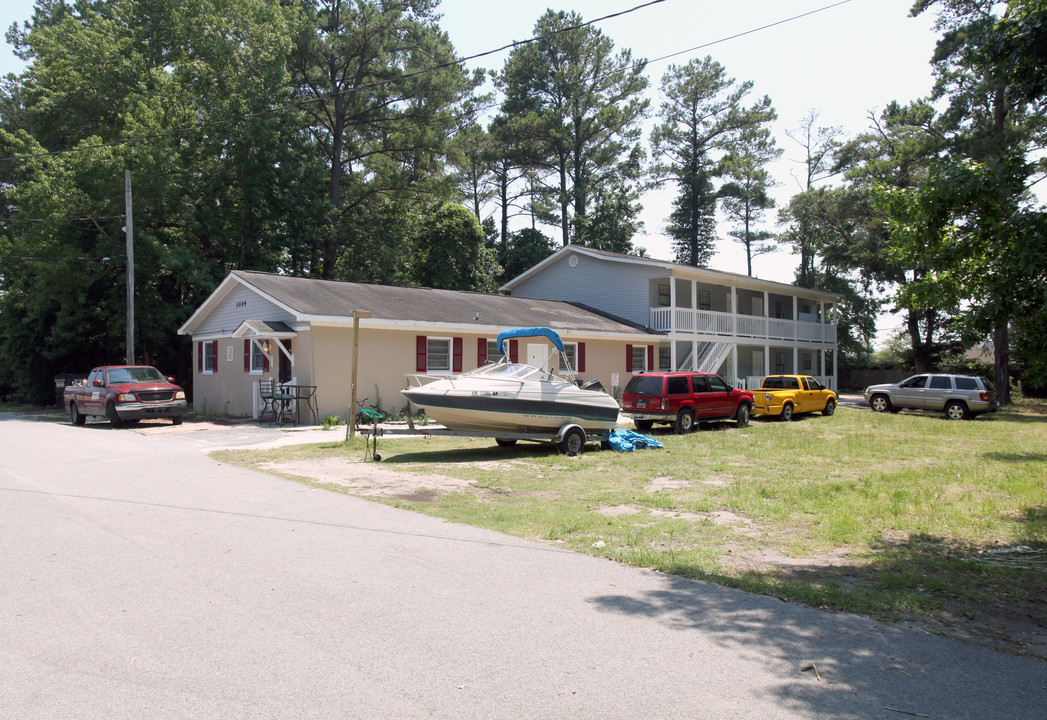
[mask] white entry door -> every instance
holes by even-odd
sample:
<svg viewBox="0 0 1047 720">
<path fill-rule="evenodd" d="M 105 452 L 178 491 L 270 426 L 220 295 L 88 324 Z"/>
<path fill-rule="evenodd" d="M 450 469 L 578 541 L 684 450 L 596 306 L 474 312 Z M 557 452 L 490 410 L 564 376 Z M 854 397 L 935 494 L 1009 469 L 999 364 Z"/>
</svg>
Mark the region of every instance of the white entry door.
<svg viewBox="0 0 1047 720">
<path fill-rule="evenodd" d="M 752 312 L 753 316 L 760 317 L 764 317 L 763 301 L 763 297 L 752 297 Z"/>
<path fill-rule="evenodd" d="M 546 345 L 542 344 L 527 344 L 527 364 L 537 367 L 541 367 L 544 363 L 548 355 L 548 350 Z"/>
<path fill-rule="evenodd" d="M 753 367 L 755 375 L 767 375 L 767 369 L 764 363 L 764 352 L 761 350 L 754 350 L 752 354 Z"/>
</svg>

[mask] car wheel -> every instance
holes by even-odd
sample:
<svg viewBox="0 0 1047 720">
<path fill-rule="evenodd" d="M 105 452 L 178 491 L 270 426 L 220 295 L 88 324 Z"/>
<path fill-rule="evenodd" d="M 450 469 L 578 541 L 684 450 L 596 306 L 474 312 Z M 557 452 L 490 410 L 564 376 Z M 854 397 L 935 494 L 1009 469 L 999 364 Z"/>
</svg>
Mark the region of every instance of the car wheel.
<svg viewBox="0 0 1047 720">
<path fill-rule="evenodd" d="M 735 416 L 735 420 L 738 427 L 743 428 L 749 426 L 750 414 L 750 405 L 743 403 L 738 406 Z"/>
<path fill-rule="evenodd" d="M 636 429 L 641 432 L 647 432 L 651 430 L 654 424 L 653 420 L 639 419 L 634 419 L 633 423 Z"/>
<path fill-rule="evenodd" d="M 110 401 L 107 405 L 106 410 L 106 415 L 109 420 L 112 427 L 115 428 L 120 428 L 123 424 L 115 408 L 115 403 Z"/>
<path fill-rule="evenodd" d="M 783 405 L 783 407 L 779 419 L 784 422 L 788 422 L 792 418 L 793 414 L 793 404 L 788 402 Z"/>
<path fill-rule="evenodd" d="M 885 395 L 879 394 L 872 397 L 869 402 L 873 411 L 878 412 L 889 412 L 893 410 L 891 400 Z"/>
<path fill-rule="evenodd" d="M 517 443 L 517 439 L 495 438 L 496 444 L 502 447 L 512 447 Z"/>
<path fill-rule="evenodd" d="M 825 407 L 821 413 L 826 416 L 831 416 L 834 414 L 836 407 L 836 403 L 834 399 L 831 398 L 827 400 Z"/>
<path fill-rule="evenodd" d="M 674 429 L 677 434 L 682 434 L 690 432 L 694 429 L 694 415 L 692 411 L 688 409 L 683 409 L 678 414 L 674 424 Z"/>
<path fill-rule="evenodd" d="M 183 420 L 182 416 L 175 416 L 177 417 L 172 417 L 172 425 L 177 426 L 182 424 Z"/>
<path fill-rule="evenodd" d="M 71 423 L 78 426 L 84 426 L 86 419 L 85 415 L 80 415 L 76 402 L 70 404 L 70 415 Z"/>
<path fill-rule="evenodd" d="M 581 428 L 573 427 L 566 432 L 558 445 L 559 450 L 564 454 L 574 456 L 580 453 L 586 441 L 586 437 L 584 432 Z"/>
<path fill-rule="evenodd" d="M 951 420 L 963 420 L 968 419 L 971 417 L 967 407 L 964 403 L 957 401 L 952 401 L 947 404 L 945 408 L 946 417 Z"/>
</svg>

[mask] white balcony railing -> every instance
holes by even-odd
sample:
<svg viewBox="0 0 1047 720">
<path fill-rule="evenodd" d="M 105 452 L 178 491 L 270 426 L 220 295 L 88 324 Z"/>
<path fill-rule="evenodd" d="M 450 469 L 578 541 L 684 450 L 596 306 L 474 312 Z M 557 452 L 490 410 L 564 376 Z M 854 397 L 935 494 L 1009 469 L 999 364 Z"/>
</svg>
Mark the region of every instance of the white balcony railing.
<svg viewBox="0 0 1047 720">
<path fill-rule="evenodd" d="M 650 328 L 656 331 L 718 336 L 749 339 L 798 341 L 806 342 L 835 344 L 837 340 L 837 326 L 833 324 L 778 319 L 756 316 L 679 308 L 656 307 L 650 309 Z"/>
</svg>

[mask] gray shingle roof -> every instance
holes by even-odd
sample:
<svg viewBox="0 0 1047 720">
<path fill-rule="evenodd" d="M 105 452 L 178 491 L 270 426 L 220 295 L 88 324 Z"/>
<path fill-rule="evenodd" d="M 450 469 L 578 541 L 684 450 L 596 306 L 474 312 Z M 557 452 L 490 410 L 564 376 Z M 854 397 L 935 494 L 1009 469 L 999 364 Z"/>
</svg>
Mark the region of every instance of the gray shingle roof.
<svg viewBox="0 0 1047 720">
<path fill-rule="evenodd" d="M 237 278 L 290 308 L 304 318 L 343 318 L 349 322 L 353 311 L 370 311 L 373 320 L 464 325 L 519 327 L 542 326 L 564 331 L 611 333 L 648 333 L 644 327 L 576 303 L 427 288 L 388 286 L 293 277 L 252 271 L 233 271 Z"/>
</svg>

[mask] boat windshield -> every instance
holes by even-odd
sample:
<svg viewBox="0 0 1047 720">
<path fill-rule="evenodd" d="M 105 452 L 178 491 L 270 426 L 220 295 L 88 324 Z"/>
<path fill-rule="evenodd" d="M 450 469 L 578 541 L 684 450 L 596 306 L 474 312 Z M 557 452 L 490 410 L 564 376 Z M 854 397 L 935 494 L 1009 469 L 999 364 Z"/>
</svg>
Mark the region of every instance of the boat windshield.
<svg viewBox="0 0 1047 720">
<path fill-rule="evenodd" d="M 538 369 L 529 365 L 517 363 L 497 363 L 495 364 L 487 365 L 477 369 L 476 373 L 496 377 L 501 377 L 524 378 L 538 372 Z"/>
<path fill-rule="evenodd" d="M 568 382 L 554 374 L 545 372 L 543 369 L 527 364 L 507 362 L 500 362 L 481 367 L 467 374 L 472 375 L 481 375 L 494 378 L 508 379 L 512 378 L 519 379 L 554 380 L 562 382 Z"/>
</svg>

